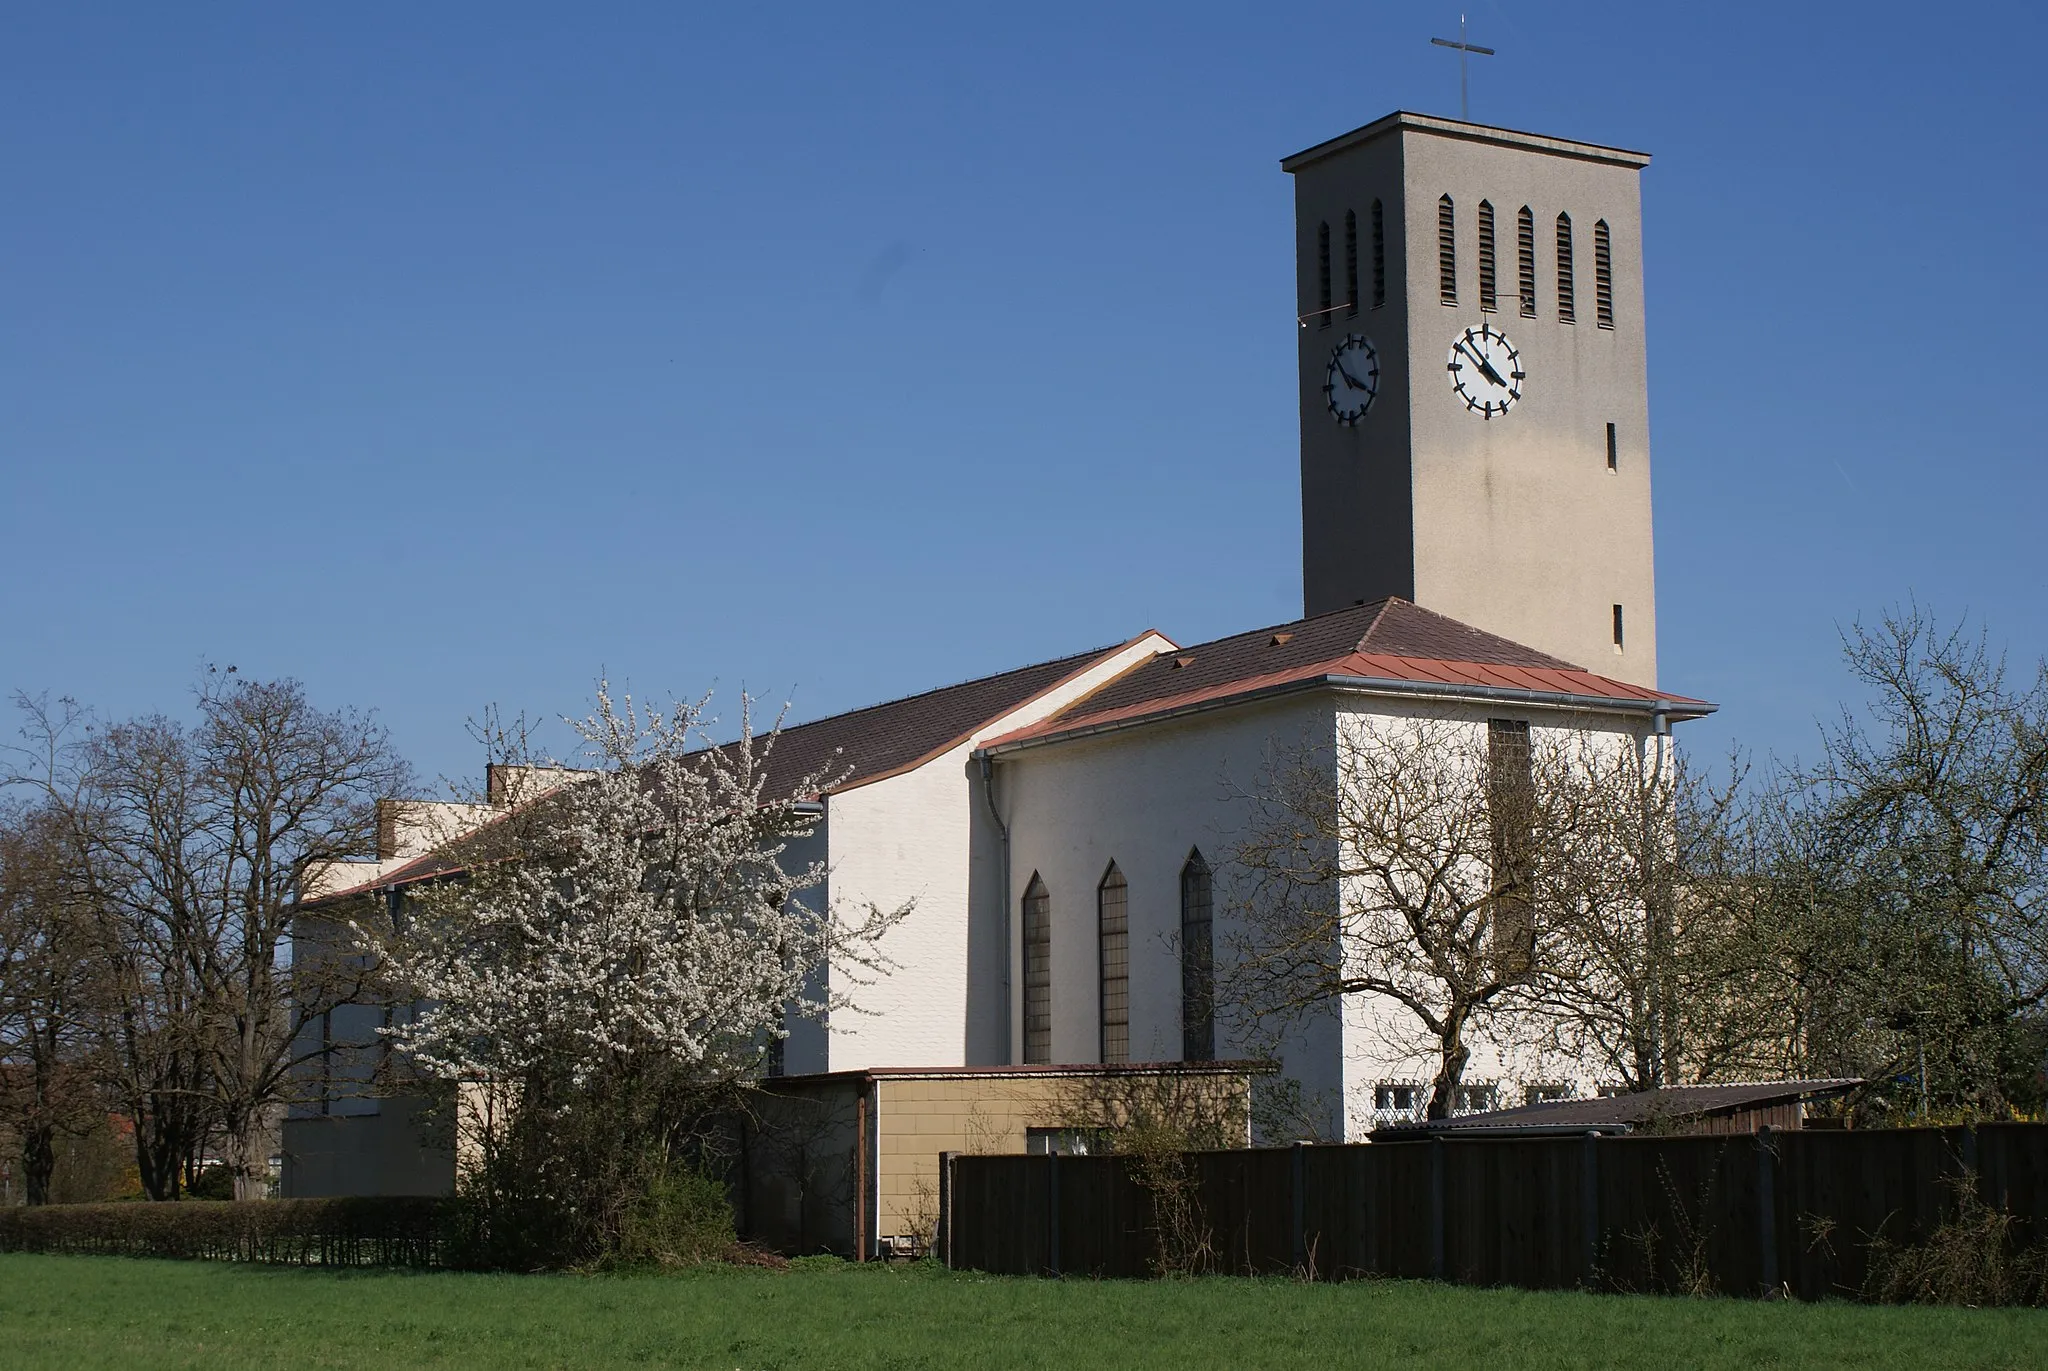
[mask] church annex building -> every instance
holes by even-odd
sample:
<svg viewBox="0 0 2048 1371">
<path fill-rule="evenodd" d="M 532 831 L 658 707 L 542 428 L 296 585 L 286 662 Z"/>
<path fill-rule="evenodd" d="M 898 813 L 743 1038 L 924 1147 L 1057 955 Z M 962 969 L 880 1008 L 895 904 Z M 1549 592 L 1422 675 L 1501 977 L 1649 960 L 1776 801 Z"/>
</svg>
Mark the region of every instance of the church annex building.
<svg viewBox="0 0 2048 1371">
<path fill-rule="evenodd" d="M 1244 795 L 1277 747 L 1325 745 L 1350 728 L 1425 718 L 1475 730 L 1558 731 L 1662 765 L 1672 726 L 1715 707 L 1658 687 L 1638 180 L 1646 154 L 1400 112 L 1283 160 L 1295 188 L 1305 618 L 1189 645 L 1148 629 L 1123 642 L 785 729 L 776 746 L 776 768 L 843 770 L 800 857 L 828 863 L 831 901 L 914 909 L 882 945 L 898 969 L 857 992 L 862 1013 L 793 1022 L 779 1064 L 790 1089 L 841 1083 L 858 1096 L 855 1247 L 876 1251 L 909 1231 L 916 1185 L 942 1151 L 1057 1146 L 1053 1120 L 1031 1116 L 1040 1083 L 1132 1064 L 1174 1064 L 1241 1089 L 1227 1064 L 1269 1049 L 1238 1041 L 1203 993 L 1233 900 L 1228 853 L 1249 812 Z M 285 1194 L 432 1192 L 452 1184 L 453 1158 L 418 1137 L 415 1101 L 372 1097 L 339 1062 L 285 1124 Z M 1370 1004 L 1344 1001 L 1288 1030 L 1274 1065 L 1325 1115 L 1321 1135 L 1350 1141 L 1415 1111 L 1434 1066 L 1391 1049 Z M 1584 1067 L 1482 1042 L 1465 1074 L 1472 1111 L 1600 1088 Z M 325 873 L 321 891 L 397 890 L 436 871 L 433 855 L 397 841 L 370 862 Z M 331 1016 L 334 1043 L 372 1039 L 380 1010 L 347 1008 Z"/>
</svg>

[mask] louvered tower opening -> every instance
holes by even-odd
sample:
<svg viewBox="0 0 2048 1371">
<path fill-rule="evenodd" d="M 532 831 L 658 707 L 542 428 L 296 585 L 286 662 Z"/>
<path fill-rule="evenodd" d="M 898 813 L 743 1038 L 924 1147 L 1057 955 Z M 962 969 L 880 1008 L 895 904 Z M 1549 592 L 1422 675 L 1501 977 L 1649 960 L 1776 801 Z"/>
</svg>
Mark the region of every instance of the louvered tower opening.
<svg viewBox="0 0 2048 1371">
<path fill-rule="evenodd" d="M 1575 294 L 1572 227 L 1569 215 L 1561 212 L 1556 221 L 1558 318 L 1563 323 L 1575 323 Z"/>
<path fill-rule="evenodd" d="M 1536 272 L 1534 223 L 1532 210 L 1526 205 L 1519 210 L 1517 217 L 1518 284 L 1521 316 L 1534 318 L 1536 314 Z"/>
<path fill-rule="evenodd" d="M 1354 316 L 1359 312 L 1360 281 L 1357 218 L 1355 212 L 1347 210 L 1345 216 L 1345 257 L 1347 292 L 1346 300 L 1347 316 Z"/>
<path fill-rule="evenodd" d="M 1610 229 L 1603 218 L 1595 223 L 1596 313 L 1597 326 L 1611 330 L 1614 326 L 1613 285 Z"/>
<path fill-rule="evenodd" d="M 1482 311 L 1493 312 L 1497 307 L 1497 285 L 1494 210 L 1490 202 L 1482 200 L 1478 208 L 1479 305 Z"/>
<path fill-rule="evenodd" d="M 1438 210 L 1440 303 L 1454 307 L 1458 302 L 1456 270 L 1454 206 L 1451 197 L 1446 194 L 1439 199 Z"/>
<path fill-rule="evenodd" d="M 1324 222 L 1319 225 L 1318 250 L 1319 266 L 1318 327 L 1328 328 L 1330 321 L 1330 314 L 1332 307 L 1332 273 L 1330 231 L 1328 223 Z"/>
<path fill-rule="evenodd" d="M 1386 267 L 1383 210 L 1381 201 L 1374 199 L 1370 211 L 1372 292 L 1372 307 L 1377 308 L 1385 304 L 1386 297 Z"/>
</svg>

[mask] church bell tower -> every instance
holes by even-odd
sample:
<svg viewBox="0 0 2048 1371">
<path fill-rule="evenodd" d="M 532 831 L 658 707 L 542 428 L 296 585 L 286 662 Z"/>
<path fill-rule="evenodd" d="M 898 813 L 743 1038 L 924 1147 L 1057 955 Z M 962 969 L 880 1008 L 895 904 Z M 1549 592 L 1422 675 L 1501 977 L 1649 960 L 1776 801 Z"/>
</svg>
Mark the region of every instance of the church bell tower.
<svg viewBox="0 0 2048 1371">
<path fill-rule="evenodd" d="M 1656 658 L 1639 177 L 1647 154 L 1401 112 L 1282 160 L 1296 194 L 1305 613 L 1315 614 L 1393 595 L 1624 681 L 1654 687 Z"/>
</svg>

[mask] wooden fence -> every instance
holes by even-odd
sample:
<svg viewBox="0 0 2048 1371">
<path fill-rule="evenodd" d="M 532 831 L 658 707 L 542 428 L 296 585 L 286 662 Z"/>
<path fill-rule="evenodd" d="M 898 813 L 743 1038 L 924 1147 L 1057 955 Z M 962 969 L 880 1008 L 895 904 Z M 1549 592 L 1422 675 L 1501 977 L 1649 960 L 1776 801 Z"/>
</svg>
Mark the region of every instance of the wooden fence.
<svg viewBox="0 0 2048 1371">
<path fill-rule="evenodd" d="M 1762 1132 L 1749 1136 L 1600 1136 L 1446 1139 L 1185 1154 L 1186 1178 L 1203 1245 L 1202 1269 L 1240 1273 L 1298 1272 L 1320 1280 L 1370 1275 L 1437 1278 L 1470 1284 L 1758 1294 L 1785 1291 L 1804 1299 L 1864 1292 L 1872 1242 L 1913 1243 L 1956 1212 L 1958 1178 L 1966 1176 L 1984 1203 L 2013 1215 L 2017 1243 L 2048 1242 L 2048 1124 L 1989 1124 L 1973 1128 Z M 1141 1277 L 1158 1270 L 1160 1247 L 1152 1191 L 1136 1181 L 1131 1158 L 946 1155 L 942 1169 L 940 1242 L 948 1265 L 1003 1273 Z"/>
</svg>

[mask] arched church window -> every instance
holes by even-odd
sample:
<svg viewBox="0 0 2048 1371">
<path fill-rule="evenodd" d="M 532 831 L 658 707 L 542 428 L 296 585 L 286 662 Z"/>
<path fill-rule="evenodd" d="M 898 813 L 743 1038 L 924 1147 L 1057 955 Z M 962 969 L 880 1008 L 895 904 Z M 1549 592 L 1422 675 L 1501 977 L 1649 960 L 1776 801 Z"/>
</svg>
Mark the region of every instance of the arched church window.
<svg viewBox="0 0 2048 1371">
<path fill-rule="evenodd" d="M 1211 870 L 1197 848 L 1191 853 L 1181 872 L 1181 919 L 1180 938 L 1182 993 L 1183 1061 L 1214 1060 L 1213 888 Z"/>
<path fill-rule="evenodd" d="M 1478 209 L 1479 304 L 1482 311 L 1493 312 L 1497 307 L 1497 282 L 1494 208 L 1489 201 L 1482 200 Z"/>
<path fill-rule="evenodd" d="M 1129 943 L 1127 882 L 1113 861 L 1098 888 L 1098 927 L 1099 931 L 1101 1062 L 1120 1063 L 1129 1061 Z"/>
<path fill-rule="evenodd" d="M 1386 268 L 1383 212 L 1381 200 L 1375 199 L 1372 203 L 1370 213 L 1372 290 L 1372 307 L 1377 308 L 1385 304 L 1386 297 Z"/>
<path fill-rule="evenodd" d="M 1613 289 L 1610 230 L 1606 220 L 1600 219 L 1594 226 L 1594 238 L 1596 282 L 1596 322 L 1599 327 L 1610 329 L 1614 328 Z"/>
<path fill-rule="evenodd" d="M 1558 316 L 1561 323 L 1575 323 L 1575 292 L 1572 227 L 1569 215 L 1561 212 L 1556 220 L 1557 278 Z"/>
<path fill-rule="evenodd" d="M 1319 224 L 1318 240 L 1319 284 L 1318 327 L 1329 327 L 1332 307 L 1332 274 L 1330 228 L 1326 221 Z"/>
<path fill-rule="evenodd" d="M 1051 940 L 1049 891 L 1035 871 L 1022 899 L 1022 925 L 1024 960 L 1024 1061 L 1028 1064 L 1045 1064 L 1051 1061 Z"/>
<path fill-rule="evenodd" d="M 1360 282 L 1357 217 L 1354 211 L 1347 210 L 1345 216 L 1345 248 L 1348 316 L 1354 316 L 1359 312 Z"/>
<path fill-rule="evenodd" d="M 1518 211 L 1517 220 L 1518 287 L 1521 316 L 1534 318 L 1537 312 L 1536 295 L 1536 273 L 1534 221 L 1532 209 L 1527 204 Z"/>
<path fill-rule="evenodd" d="M 1454 205 L 1451 197 L 1447 194 L 1440 197 L 1438 204 L 1440 303 L 1454 307 L 1458 302 L 1456 270 Z"/>
</svg>

